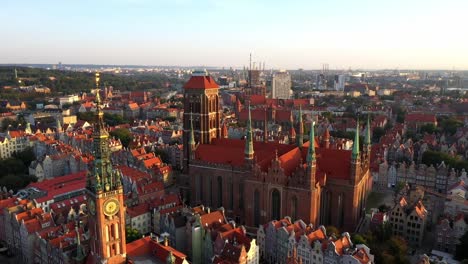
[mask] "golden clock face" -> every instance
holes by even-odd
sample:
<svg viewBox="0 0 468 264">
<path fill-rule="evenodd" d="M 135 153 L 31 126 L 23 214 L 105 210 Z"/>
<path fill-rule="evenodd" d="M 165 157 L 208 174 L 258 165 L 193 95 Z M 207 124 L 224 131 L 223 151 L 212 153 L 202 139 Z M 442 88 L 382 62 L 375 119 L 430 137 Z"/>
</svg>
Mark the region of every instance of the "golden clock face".
<svg viewBox="0 0 468 264">
<path fill-rule="evenodd" d="M 90 200 L 88 204 L 89 210 L 92 215 L 95 215 L 96 210 L 96 206 L 94 201 L 92 200 Z"/>
<path fill-rule="evenodd" d="M 119 204 L 117 200 L 115 199 L 108 199 L 104 204 L 104 214 L 108 216 L 110 216 L 114 215 L 118 212 L 119 208 Z"/>
</svg>

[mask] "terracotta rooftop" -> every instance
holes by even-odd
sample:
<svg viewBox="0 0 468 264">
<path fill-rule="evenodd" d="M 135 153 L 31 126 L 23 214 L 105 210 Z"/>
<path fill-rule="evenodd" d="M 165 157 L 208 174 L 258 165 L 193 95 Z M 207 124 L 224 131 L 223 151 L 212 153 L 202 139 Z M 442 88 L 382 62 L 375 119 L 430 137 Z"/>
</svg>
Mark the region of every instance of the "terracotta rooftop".
<svg viewBox="0 0 468 264">
<path fill-rule="evenodd" d="M 207 89 L 220 88 L 211 76 L 192 76 L 186 84 L 185 84 L 183 88 L 186 89 Z"/>
</svg>

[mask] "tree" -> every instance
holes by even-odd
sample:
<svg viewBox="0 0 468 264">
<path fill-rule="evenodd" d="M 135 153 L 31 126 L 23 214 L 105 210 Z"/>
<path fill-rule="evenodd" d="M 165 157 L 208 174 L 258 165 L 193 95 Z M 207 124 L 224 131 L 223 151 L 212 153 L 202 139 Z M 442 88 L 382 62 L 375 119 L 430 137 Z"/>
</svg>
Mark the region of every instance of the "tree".
<svg viewBox="0 0 468 264">
<path fill-rule="evenodd" d="M 463 123 L 460 121 L 452 117 L 450 118 L 442 119 L 440 123 L 440 124 L 442 131 L 451 135 L 455 134 L 458 128 L 463 126 Z"/>
<path fill-rule="evenodd" d="M 128 147 L 130 142 L 133 140 L 133 136 L 129 130 L 125 128 L 118 128 L 110 132 L 110 135 L 116 138 L 120 139 L 121 142 L 124 147 Z"/>
<path fill-rule="evenodd" d="M 431 134 L 436 132 L 437 130 L 436 126 L 433 124 L 425 124 L 420 127 L 420 132 L 424 134 L 425 133 Z"/>
<path fill-rule="evenodd" d="M 340 234 L 340 232 L 338 228 L 334 226 L 333 226 L 330 225 L 326 227 L 327 234 L 330 235 L 334 234 L 335 236 L 339 236 Z"/>
<path fill-rule="evenodd" d="M 33 149 L 30 147 L 29 147 L 25 149 L 24 150 L 13 154 L 13 157 L 19 160 L 21 160 L 26 167 L 29 167 L 32 161 L 34 161 L 36 158 Z"/>
<path fill-rule="evenodd" d="M 333 123 L 334 119 L 334 117 L 332 113 L 330 112 L 324 112 L 323 111 L 322 116 L 327 119 L 331 122 Z"/>
<path fill-rule="evenodd" d="M 79 112 L 77 113 L 77 117 L 80 121 L 81 120 L 88 122 L 94 122 L 95 120 L 95 114 L 92 112 Z"/>
<path fill-rule="evenodd" d="M 104 120 L 106 124 L 110 126 L 114 126 L 118 125 L 125 124 L 129 123 L 129 120 L 123 118 L 123 116 L 116 114 L 114 114 L 104 113 Z"/>
<path fill-rule="evenodd" d="M 167 152 L 161 149 L 157 149 L 157 147 L 154 151 L 155 155 L 160 157 L 163 162 L 166 163 L 170 163 L 169 156 Z"/>
<path fill-rule="evenodd" d="M 396 122 L 400 123 L 404 123 L 405 117 L 406 115 L 406 111 L 400 107 L 397 109 L 397 113 Z"/>
<path fill-rule="evenodd" d="M 365 238 L 361 235 L 359 234 L 355 234 L 352 236 L 352 240 L 354 244 L 367 244 L 367 242 Z"/>
<path fill-rule="evenodd" d="M 138 230 L 134 228 L 126 227 L 126 242 L 129 243 L 139 239 L 143 236 L 142 235 Z"/>
<path fill-rule="evenodd" d="M 468 230 L 460 239 L 460 243 L 457 245 L 456 250 L 455 258 L 458 260 L 463 260 L 468 259 L 468 249 L 467 251 L 468 245 Z"/>
<path fill-rule="evenodd" d="M 18 126 L 19 122 L 16 120 L 14 120 L 10 118 L 6 118 L 4 119 L 3 119 L 1 127 L 2 131 L 6 131 L 9 127 L 12 128 L 16 128 Z"/>
</svg>

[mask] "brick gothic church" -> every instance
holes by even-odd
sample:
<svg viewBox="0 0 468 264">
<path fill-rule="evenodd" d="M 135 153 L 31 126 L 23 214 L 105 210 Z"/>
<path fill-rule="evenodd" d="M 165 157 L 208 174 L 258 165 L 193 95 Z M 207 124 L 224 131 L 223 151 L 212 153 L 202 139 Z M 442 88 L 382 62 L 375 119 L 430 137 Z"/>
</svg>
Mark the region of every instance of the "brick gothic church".
<svg viewBox="0 0 468 264">
<path fill-rule="evenodd" d="M 186 191 L 184 195 L 193 205 L 202 204 L 214 207 L 224 207 L 227 215 L 234 218 L 238 223 L 256 227 L 273 219 L 279 219 L 287 215 L 294 219 L 302 219 L 315 225 L 332 225 L 349 230 L 354 230 L 364 213 L 366 198 L 372 187 L 372 179 L 369 170 L 371 147 L 368 121 L 363 149 L 359 150 L 359 136 L 357 131 L 352 151 L 348 150 L 330 148 L 329 133 L 325 133 L 320 142 L 314 135 L 314 129 L 310 130 L 309 138 L 314 138 L 313 143 L 304 141 L 302 115 L 298 118 L 296 144 L 287 145 L 253 140 L 250 110 L 245 140 L 227 138 L 226 126 L 220 126 L 220 111 L 218 85 L 206 72 L 195 72 L 191 78 L 184 86 L 184 169 L 190 183 L 190 191 Z"/>
</svg>

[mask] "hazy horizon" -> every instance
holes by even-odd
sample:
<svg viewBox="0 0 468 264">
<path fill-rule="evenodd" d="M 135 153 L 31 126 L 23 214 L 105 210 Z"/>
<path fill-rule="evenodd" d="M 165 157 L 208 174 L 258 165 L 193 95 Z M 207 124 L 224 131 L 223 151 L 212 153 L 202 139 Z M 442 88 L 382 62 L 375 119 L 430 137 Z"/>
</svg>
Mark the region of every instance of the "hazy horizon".
<svg viewBox="0 0 468 264">
<path fill-rule="evenodd" d="M 181 66 L 186 67 L 200 66 L 222 68 L 248 66 L 250 52 L 255 62 L 266 62 L 266 69 L 320 69 L 322 64 L 327 63 L 330 70 L 341 69 L 464 70 L 468 70 L 468 35 L 463 33 L 468 21 L 464 12 L 468 7 L 468 1 L 459 0 L 433 1 L 412 0 L 376 1 L 357 0 L 353 1 L 298 1 L 198 0 L 155 0 L 57 1 L 53 0 L 39 1 L 26 0 L 1 3 L 0 20 L 2 27 L 2 42 L 0 52 L 0 64 L 56 64 L 60 61 L 64 64 Z"/>
</svg>

